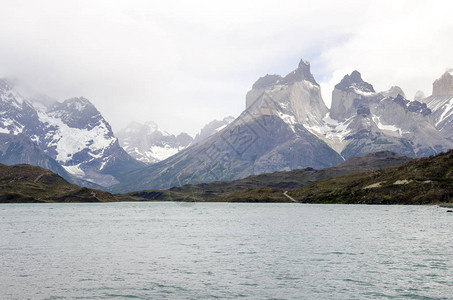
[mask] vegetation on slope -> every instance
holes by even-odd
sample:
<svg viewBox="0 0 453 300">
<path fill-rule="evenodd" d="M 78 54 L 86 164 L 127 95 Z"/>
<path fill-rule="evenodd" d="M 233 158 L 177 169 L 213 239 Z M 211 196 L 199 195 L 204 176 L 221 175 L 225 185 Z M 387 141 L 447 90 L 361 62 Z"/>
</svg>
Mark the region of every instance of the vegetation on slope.
<svg viewBox="0 0 453 300">
<path fill-rule="evenodd" d="M 453 149 L 451 151 L 432 157 L 413 160 L 398 166 L 389 167 L 379 170 L 363 172 L 320 181 L 308 186 L 290 192 L 289 194 L 300 202 L 313 203 L 352 203 L 375 204 L 432 204 L 453 202 Z"/>
<path fill-rule="evenodd" d="M 300 188 L 321 180 L 358 172 L 368 170 L 375 170 L 384 167 L 403 163 L 412 159 L 403 155 L 385 151 L 368 154 L 368 156 L 352 158 L 336 166 L 318 170 L 311 168 L 302 169 L 284 172 L 276 172 L 267 174 L 255 175 L 239 180 L 229 181 L 222 181 L 192 185 L 185 185 L 178 187 L 174 187 L 167 190 L 149 190 L 129 193 L 128 195 L 135 197 L 142 200 L 179 201 L 196 202 L 194 201 L 229 202 L 292 202 L 287 197 L 283 195 L 283 191 Z"/>
<path fill-rule="evenodd" d="M 17 165 L 9 166 L 0 164 L 0 203 L 64 202 L 97 202 L 118 201 L 119 199 L 111 194 L 103 191 L 85 188 L 80 187 L 69 183 L 64 179 L 58 175 L 46 169 L 39 167 L 28 165 Z"/>
<path fill-rule="evenodd" d="M 360 158 L 353 158 L 335 167 L 319 170 L 307 169 L 259 175 L 229 182 L 218 182 L 195 185 L 187 185 L 166 190 L 157 190 L 136 192 L 125 195 L 114 195 L 98 190 L 83 188 L 69 183 L 59 176 L 43 168 L 26 165 L 7 166 L 0 164 L 0 202 L 95 202 L 145 200 L 178 201 L 264 202 L 289 202 L 293 201 L 282 193 L 285 191 L 298 202 L 309 203 L 352 203 L 375 204 L 420 204 L 453 203 L 453 150 L 434 157 L 408 160 L 407 157 L 387 152 L 374 153 Z M 378 169 L 379 166 L 392 166 Z"/>
</svg>

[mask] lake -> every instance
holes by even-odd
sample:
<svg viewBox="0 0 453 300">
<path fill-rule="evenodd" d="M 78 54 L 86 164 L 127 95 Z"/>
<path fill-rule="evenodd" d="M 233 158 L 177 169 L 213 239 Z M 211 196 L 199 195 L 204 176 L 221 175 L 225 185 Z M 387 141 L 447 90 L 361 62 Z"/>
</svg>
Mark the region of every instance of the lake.
<svg viewBox="0 0 453 300">
<path fill-rule="evenodd" d="M 300 299 L 451 299 L 453 292 L 453 214 L 435 206 L 392 206 L 206 203 L 186 204 L 151 202 L 143 203 L 59 204 L 0 204 L 0 299 L 25 299 L 96 298 L 210 299 L 215 298 Z"/>
</svg>

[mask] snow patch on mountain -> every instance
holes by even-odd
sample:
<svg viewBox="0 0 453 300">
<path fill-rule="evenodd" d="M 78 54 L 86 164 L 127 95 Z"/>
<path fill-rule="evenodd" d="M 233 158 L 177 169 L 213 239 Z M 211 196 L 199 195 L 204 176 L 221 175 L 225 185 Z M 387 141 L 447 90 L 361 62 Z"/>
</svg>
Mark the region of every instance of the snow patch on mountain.
<svg viewBox="0 0 453 300">
<path fill-rule="evenodd" d="M 353 86 L 353 90 L 356 94 L 361 95 L 367 97 L 375 95 L 376 93 L 374 92 L 361 90 L 360 88 L 354 87 Z"/>
<path fill-rule="evenodd" d="M 446 119 L 453 115 L 453 96 L 449 101 L 444 104 L 442 108 L 442 113 L 436 123 L 436 126 L 442 122 Z"/>
<path fill-rule="evenodd" d="M 80 166 L 82 164 L 76 164 L 78 165 L 66 166 L 62 166 L 68 173 L 73 175 L 79 178 L 83 178 L 85 176 L 85 172 L 82 170 Z"/>
<path fill-rule="evenodd" d="M 403 131 L 399 128 L 394 125 L 388 124 L 390 125 L 386 125 L 382 123 L 381 124 L 380 117 L 376 115 L 375 114 L 372 118 L 372 119 L 376 124 L 378 128 L 385 131 L 389 131 L 395 133 L 396 133 L 400 136 L 402 136 Z"/>
<path fill-rule="evenodd" d="M 286 123 L 287 123 L 295 134 L 296 131 L 294 125 L 298 124 L 295 117 L 292 115 L 286 114 L 280 111 L 277 112 L 277 113 L 280 118 Z"/>
<path fill-rule="evenodd" d="M 161 161 L 177 153 L 186 147 L 172 147 L 168 145 L 166 145 L 162 147 L 158 146 L 153 146 L 149 149 L 151 150 L 145 153 L 150 157 L 154 157 L 156 160 Z"/>
<path fill-rule="evenodd" d="M 333 119 L 330 116 L 328 112 L 322 120 L 322 124 L 319 126 L 311 126 L 305 125 L 306 128 L 312 133 L 319 137 L 338 153 L 340 153 L 344 148 L 346 144 L 344 139 L 352 132 L 348 127 L 351 122 L 352 122 L 352 118 L 349 118 L 341 122 Z"/>
<path fill-rule="evenodd" d="M 90 130 L 84 129 L 73 128 L 64 123 L 61 119 L 50 116 L 41 112 L 38 112 L 39 119 L 48 126 L 49 132 L 46 137 L 48 147 L 55 148 L 57 154 L 55 159 L 64 165 L 73 159 L 73 155 L 85 149 L 89 149 L 89 155 L 96 159 L 100 158 L 104 155 L 104 150 L 113 144 L 116 140 L 114 136 L 109 136 L 110 132 L 103 121 L 97 126 Z"/>
<path fill-rule="evenodd" d="M 21 124 L 15 121 L 10 119 L 11 118 L 1 116 L 0 119 L 1 124 L 3 124 L 0 130 L 1 133 L 7 133 L 17 135 L 23 132 L 24 126 Z"/>
</svg>

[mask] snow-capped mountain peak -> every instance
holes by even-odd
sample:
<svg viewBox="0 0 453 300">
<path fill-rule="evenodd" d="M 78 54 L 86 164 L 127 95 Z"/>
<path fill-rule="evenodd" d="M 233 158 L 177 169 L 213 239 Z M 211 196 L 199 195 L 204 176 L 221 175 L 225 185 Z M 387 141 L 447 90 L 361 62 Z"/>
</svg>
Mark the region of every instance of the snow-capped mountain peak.
<svg viewBox="0 0 453 300">
<path fill-rule="evenodd" d="M 143 124 L 137 122 L 133 122 L 126 127 L 117 132 L 117 134 L 120 144 L 126 151 L 130 155 L 141 162 L 148 163 L 155 163 L 165 159 L 173 155 L 189 146 L 193 139 L 187 133 L 182 133 L 178 135 L 174 135 L 159 129 L 156 123 L 152 122 L 147 122 Z"/>
<path fill-rule="evenodd" d="M 86 129 L 90 130 L 103 123 L 113 137 L 113 135 L 110 126 L 103 118 L 99 111 L 96 108 L 88 99 L 82 97 L 78 98 L 73 98 L 66 100 L 61 103 L 56 103 L 48 110 L 47 114 L 55 118 L 61 119 L 61 121 L 67 125 L 72 128 Z"/>
<path fill-rule="evenodd" d="M 343 79 L 335 86 L 335 90 L 336 89 L 348 92 L 353 92 L 367 96 L 372 94 L 376 92 L 375 91 L 372 85 L 364 81 L 361 76 L 360 72 L 359 72 L 355 70 L 349 75 L 345 75 Z"/>
</svg>

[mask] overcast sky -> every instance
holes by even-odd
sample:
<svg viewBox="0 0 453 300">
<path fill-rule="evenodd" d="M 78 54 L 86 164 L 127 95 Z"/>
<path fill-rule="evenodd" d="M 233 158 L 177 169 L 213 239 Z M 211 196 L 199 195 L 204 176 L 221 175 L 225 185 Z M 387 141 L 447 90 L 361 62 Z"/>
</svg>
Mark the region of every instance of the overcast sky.
<svg viewBox="0 0 453 300">
<path fill-rule="evenodd" d="M 42 92 L 61 101 L 74 96 L 83 96 L 91 100 L 116 131 L 132 121 L 154 121 L 162 128 L 173 133 L 184 131 L 193 135 L 209 121 L 230 115 L 238 116 L 245 107 L 245 94 L 259 77 L 268 73 L 285 75 L 296 67 L 301 57 L 311 62 L 312 73 L 321 85 L 325 103 L 330 106 L 332 88 L 346 74 L 356 69 L 379 91 L 389 89 L 393 84 L 402 87 L 408 98 L 412 98 L 417 90 L 423 90 L 427 96 L 431 94 L 432 82 L 449 67 L 453 67 L 453 1 L 304 1 L 137 1 L 94 1 L 44 1 L 1 0 L 0 19 L 0 76 L 15 79 L 28 89 Z"/>
</svg>

